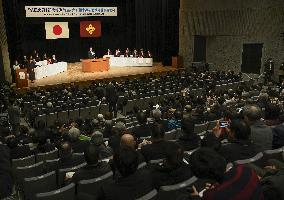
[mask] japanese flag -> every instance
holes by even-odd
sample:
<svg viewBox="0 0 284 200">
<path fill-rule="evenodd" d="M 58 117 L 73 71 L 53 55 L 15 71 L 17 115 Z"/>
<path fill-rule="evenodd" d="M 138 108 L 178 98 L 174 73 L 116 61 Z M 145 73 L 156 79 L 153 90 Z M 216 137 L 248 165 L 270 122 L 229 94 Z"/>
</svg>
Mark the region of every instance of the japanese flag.
<svg viewBox="0 0 284 200">
<path fill-rule="evenodd" d="M 45 22 L 46 38 L 47 39 L 54 39 L 65 38 L 69 38 L 69 33 L 68 22 Z"/>
</svg>

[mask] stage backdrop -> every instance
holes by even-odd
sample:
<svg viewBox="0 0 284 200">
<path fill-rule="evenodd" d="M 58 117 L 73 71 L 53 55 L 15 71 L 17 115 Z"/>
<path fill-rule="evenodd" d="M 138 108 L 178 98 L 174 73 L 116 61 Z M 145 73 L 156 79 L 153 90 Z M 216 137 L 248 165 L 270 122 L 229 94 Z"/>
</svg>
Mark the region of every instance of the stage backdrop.
<svg viewBox="0 0 284 200">
<path fill-rule="evenodd" d="M 38 49 L 41 55 L 44 51 L 49 55 L 56 54 L 59 60 L 64 60 L 70 62 L 75 62 L 87 57 L 88 47 L 93 46 L 98 56 L 103 56 L 108 48 L 114 51 L 117 47 L 124 51 L 127 47 L 132 48 L 141 48 L 152 51 L 154 56 L 154 61 L 161 61 L 168 66 L 171 62 L 171 56 L 178 54 L 179 1 L 175 0 L 107 0 L 101 1 L 85 0 L 77 1 L 63 0 L 57 1 L 49 0 L 10 0 L 4 1 L 6 28 L 7 28 L 10 58 L 12 60 L 21 59 L 23 55 L 30 54 L 34 49 Z M 64 18 L 26 18 L 25 6 L 48 6 L 70 6 L 74 7 L 78 6 L 103 7 L 117 7 L 118 15 L 113 17 L 78 17 L 72 18 L 68 17 Z M 46 40 L 45 22 L 68 22 L 70 36 L 68 39 Z M 101 21 L 101 37 L 94 38 L 80 37 L 80 21 Z"/>
</svg>

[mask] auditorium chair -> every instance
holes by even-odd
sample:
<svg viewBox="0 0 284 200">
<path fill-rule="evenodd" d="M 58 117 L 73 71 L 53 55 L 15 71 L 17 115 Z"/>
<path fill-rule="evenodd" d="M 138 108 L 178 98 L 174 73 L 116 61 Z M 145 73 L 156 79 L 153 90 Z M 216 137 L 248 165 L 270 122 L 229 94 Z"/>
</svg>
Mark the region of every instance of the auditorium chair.
<svg viewBox="0 0 284 200">
<path fill-rule="evenodd" d="M 69 121 L 68 111 L 61 111 L 59 112 L 58 113 L 58 120 L 63 123 L 68 123 Z"/>
<path fill-rule="evenodd" d="M 83 107 L 85 108 L 80 108 L 80 118 L 83 119 L 90 119 L 90 107 Z"/>
<path fill-rule="evenodd" d="M 75 185 L 76 184 L 72 183 L 68 185 L 59 189 L 44 193 L 40 193 L 36 194 L 36 196 L 35 200 L 75 200 Z"/>
<path fill-rule="evenodd" d="M 80 114 L 79 113 L 79 109 L 77 108 L 78 109 L 70 110 L 69 111 L 69 120 L 75 120 L 79 118 Z"/>
<path fill-rule="evenodd" d="M 177 139 L 176 134 L 177 134 L 177 130 L 175 129 L 170 131 L 169 131 L 165 133 L 164 139 L 167 140 L 173 140 Z"/>
<path fill-rule="evenodd" d="M 99 113 L 103 114 L 103 115 L 109 111 L 109 107 L 108 104 L 101 104 L 100 107 L 100 112 Z"/>
<path fill-rule="evenodd" d="M 46 174 L 39 176 L 29 178 L 25 178 L 23 183 L 24 189 L 25 200 L 34 200 L 37 193 L 48 192 L 56 189 L 57 188 L 56 179 L 56 175 L 55 171 L 53 171 Z"/>
<path fill-rule="evenodd" d="M 55 171 L 57 172 L 59 168 L 59 164 L 60 160 L 59 158 L 51 160 L 46 160 L 45 163 L 45 170 L 48 172 Z"/>
<path fill-rule="evenodd" d="M 46 126 L 48 127 L 53 126 L 55 122 L 56 122 L 58 118 L 57 117 L 57 112 L 53 113 L 49 113 L 46 117 Z"/>
<path fill-rule="evenodd" d="M 194 176 L 189 179 L 180 183 L 175 184 L 173 185 L 169 185 L 160 187 L 158 194 L 158 199 L 161 200 L 170 200 L 177 199 L 183 194 L 188 194 L 187 189 L 185 188 L 191 187 L 197 180 L 198 179 Z"/>
<path fill-rule="evenodd" d="M 209 121 L 208 124 L 207 130 L 211 130 L 216 126 L 217 122 L 217 120 L 212 120 L 214 121 Z"/>
<path fill-rule="evenodd" d="M 97 106 L 91 106 L 90 109 L 90 118 L 92 119 L 97 117 L 99 113 L 99 107 Z"/>
<path fill-rule="evenodd" d="M 147 165 L 147 163 L 145 162 L 143 162 L 139 164 L 137 169 L 144 169 Z"/>
<path fill-rule="evenodd" d="M 141 197 L 136 199 L 137 200 L 153 200 L 157 199 L 158 193 L 156 189 L 153 190 Z"/>
<path fill-rule="evenodd" d="M 253 164 L 260 167 L 265 167 L 265 163 L 264 154 L 261 152 L 259 153 L 253 157 L 251 158 L 240 160 L 235 161 L 234 163 L 236 164 L 240 164 L 244 165 L 249 164 Z"/>
<path fill-rule="evenodd" d="M 195 124 L 194 127 L 194 133 L 197 134 L 201 133 L 202 132 L 207 130 L 208 125 L 207 121 L 206 123 L 200 124 Z"/>
<path fill-rule="evenodd" d="M 271 150 L 267 150 L 263 152 L 264 156 L 264 159 L 267 160 L 273 159 L 283 162 L 284 160 L 284 147 L 282 147 L 277 149 Z"/>
<path fill-rule="evenodd" d="M 42 114 L 42 115 L 35 116 L 34 126 L 37 127 L 39 127 L 39 122 L 44 123 L 44 126 L 46 126 L 46 114 Z"/>
<path fill-rule="evenodd" d="M 45 162 L 47 160 L 53 160 L 58 158 L 58 149 L 55 149 L 55 150 L 45 153 L 38 153 L 36 156 L 36 162 L 40 162 L 43 161 Z"/>
<path fill-rule="evenodd" d="M 58 183 L 57 183 L 59 187 L 65 186 L 64 185 L 64 183 L 67 171 L 68 172 L 75 172 L 79 169 L 87 165 L 85 164 L 87 163 L 83 163 L 81 164 L 70 168 L 60 169 L 59 168 L 58 175 L 58 180 L 57 178 Z"/>
<path fill-rule="evenodd" d="M 84 194 L 92 195 L 96 200 L 96 195 L 97 195 L 102 185 L 103 185 L 107 184 L 111 182 L 113 177 L 113 172 L 108 172 L 108 173 L 104 175 L 97 178 L 86 180 L 82 180 L 78 182 L 77 187 L 77 194 Z"/>
<path fill-rule="evenodd" d="M 15 159 L 12 159 L 12 166 L 13 168 L 22 167 L 29 166 L 35 164 L 35 157 L 36 156 L 32 155 L 24 158 Z"/>
<path fill-rule="evenodd" d="M 156 159 L 155 160 L 151 160 L 150 159 L 149 164 L 157 164 L 162 163 L 164 159 Z"/>
</svg>

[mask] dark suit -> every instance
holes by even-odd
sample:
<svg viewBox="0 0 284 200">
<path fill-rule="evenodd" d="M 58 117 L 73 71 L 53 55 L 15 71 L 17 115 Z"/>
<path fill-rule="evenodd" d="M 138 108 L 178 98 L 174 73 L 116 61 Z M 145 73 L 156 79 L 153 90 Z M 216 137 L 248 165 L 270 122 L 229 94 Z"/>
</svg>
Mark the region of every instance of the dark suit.
<svg viewBox="0 0 284 200">
<path fill-rule="evenodd" d="M 35 74 L 34 70 L 36 66 L 35 63 L 36 62 L 32 62 L 28 64 L 28 68 L 29 78 L 31 81 L 35 80 Z"/>
<path fill-rule="evenodd" d="M 100 162 L 94 165 L 88 165 L 80 169 L 73 175 L 72 180 L 72 181 L 76 183 L 80 181 L 81 180 L 87 180 L 99 177 L 111 171 L 111 169 L 107 162 Z"/>
<path fill-rule="evenodd" d="M 92 51 L 88 51 L 88 58 L 90 59 L 94 59 L 95 57 L 95 53 Z"/>
<path fill-rule="evenodd" d="M 35 150 L 34 151 L 35 154 L 40 153 L 45 153 L 50 152 L 54 150 L 55 150 L 55 145 L 53 144 L 46 143 L 44 144 L 39 144 Z"/>
<path fill-rule="evenodd" d="M 71 143 L 72 148 L 75 154 L 76 153 L 83 153 L 88 145 L 89 145 L 89 141 L 78 140 L 76 141 Z"/>
<path fill-rule="evenodd" d="M 10 106 L 8 108 L 9 121 L 12 127 L 12 130 L 13 134 L 18 134 L 20 126 L 20 108 L 18 106 L 14 105 Z"/>
<path fill-rule="evenodd" d="M 132 131 L 134 135 L 138 138 L 142 137 L 146 137 L 151 136 L 151 128 L 149 124 L 142 124 L 140 125 L 139 125 L 133 128 Z"/>
<path fill-rule="evenodd" d="M 0 199 L 10 196 L 12 194 L 13 188 L 12 168 L 10 160 L 11 160 L 10 155 L 10 151 L 8 147 L 2 144 L 0 144 L 0 185 Z"/>
<path fill-rule="evenodd" d="M 259 151 L 269 150 L 272 149 L 272 141 L 273 137 L 272 133 L 272 129 L 266 125 L 261 121 L 257 121 L 252 125 L 250 126 L 251 130 L 251 139 L 253 142 L 253 143 L 257 145 Z"/>
<path fill-rule="evenodd" d="M 114 85 L 112 84 L 108 84 L 106 88 L 106 98 L 109 104 L 109 112 L 114 112 L 114 117 L 118 116 L 117 115 L 117 108 L 118 94 L 116 89 Z"/>
<path fill-rule="evenodd" d="M 82 158 L 82 157 L 75 155 L 70 154 L 60 158 L 59 166 L 59 170 L 60 169 L 70 168 L 81 164 L 85 161 Z"/>
<path fill-rule="evenodd" d="M 137 171 L 133 174 L 127 177 L 122 177 L 120 178 L 116 181 L 110 184 L 102 186 L 100 192 L 99 192 L 97 200 L 133 200 L 138 198 L 148 193 L 154 189 L 154 187 L 152 181 L 151 173 L 145 170 L 141 170 Z"/>
<path fill-rule="evenodd" d="M 31 155 L 32 153 L 29 147 L 30 146 L 24 145 L 22 146 L 18 146 L 11 149 L 11 159 L 17 159 L 27 157 Z"/>
<path fill-rule="evenodd" d="M 277 149 L 283 147 L 284 145 L 284 124 L 282 124 L 272 129 L 273 135 L 272 147 L 273 149 Z"/>
<path fill-rule="evenodd" d="M 194 134 L 186 134 L 182 133 L 184 134 L 176 141 L 180 146 L 182 146 L 185 151 L 189 151 L 195 149 L 199 147 L 200 139 L 200 137 L 198 135 Z"/>
<path fill-rule="evenodd" d="M 255 145 L 249 141 L 235 141 L 225 144 L 223 144 L 220 149 L 219 152 L 226 160 L 228 163 L 233 162 L 237 160 L 241 160 L 246 159 L 253 157 L 258 153 L 256 145 Z"/>
<path fill-rule="evenodd" d="M 152 174 L 155 186 L 157 189 L 162 186 L 169 185 L 180 183 L 192 177 L 193 175 L 191 171 L 190 166 L 184 163 L 182 163 L 181 166 L 180 166 L 176 168 L 170 168 L 163 166 L 165 165 L 160 166 L 156 166 L 153 171 L 153 174 Z"/>
<path fill-rule="evenodd" d="M 173 144 L 173 142 L 162 140 L 160 141 L 152 142 L 154 143 L 150 144 L 146 145 L 141 148 L 141 152 L 144 157 L 146 161 L 147 162 L 151 160 L 154 160 L 161 159 L 165 158 L 168 151 L 172 146 Z"/>
</svg>

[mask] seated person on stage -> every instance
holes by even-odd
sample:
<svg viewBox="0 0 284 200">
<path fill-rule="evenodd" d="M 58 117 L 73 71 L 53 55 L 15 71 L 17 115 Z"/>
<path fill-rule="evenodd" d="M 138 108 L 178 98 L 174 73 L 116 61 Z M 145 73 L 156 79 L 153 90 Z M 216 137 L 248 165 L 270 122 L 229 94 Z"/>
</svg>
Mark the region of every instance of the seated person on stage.
<svg viewBox="0 0 284 200">
<path fill-rule="evenodd" d="M 128 47 L 125 51 L 124 57 L 125 56 L 126 57 L 130 57 L 130 51 Z"/>
<path fill-rule="evenodd" d="M 115 55 L 115 57 L 120 57 L 121 54 L 120 49 L 117 49 Z"/>
<path fill-rule="evenodd" d="M 42 59 L 47 61 L 48 59 L 47 55 L 48 54 L 44 53 L 43 57 L 44 58 Z"/>
<path fill-rule="evenodd" d="M 138 53 L 136 49 L 134 49 L 133 52 L 133 57 L 137 58 L 138 57 L 139 57 Z"/>
<path fill-rule="evenodd" d="M 88 53 L 88 58 L 91 59 L 95 59 L 95 52 L 94 52 L 92 47 L 90 47 Z"/>
<path fill-rule="evenodd" d="M 148 49 L 147 54 L 147 58 L 152 58 L 152 55 L 150 51 Z"/>
<path fill-rule="evenodd" d="M 107 52 L 106 56 L 107 55 L 112 55 L 112 53 L 110 49 L 108 49 Z"/>
<path fill-rule="evenodd" d="M 51 60 L 52 64 L 55 63 L 57 63 L 58 62 L 55 55 L 52 55 L 52 59 Z"/>
<path fill-rule="evenodd" d="M 143 48 L 142 50 L 141 48 L 139 56 L 140 58 L 144 58 L 145 57 L 144 52 Z"/>
<path fill-rule="evenodd" d="M 39 54 L 37 53 L 36 52 L 35 58 L 36 62 L 39 62 L 40 60 Z"/>
</svg>

